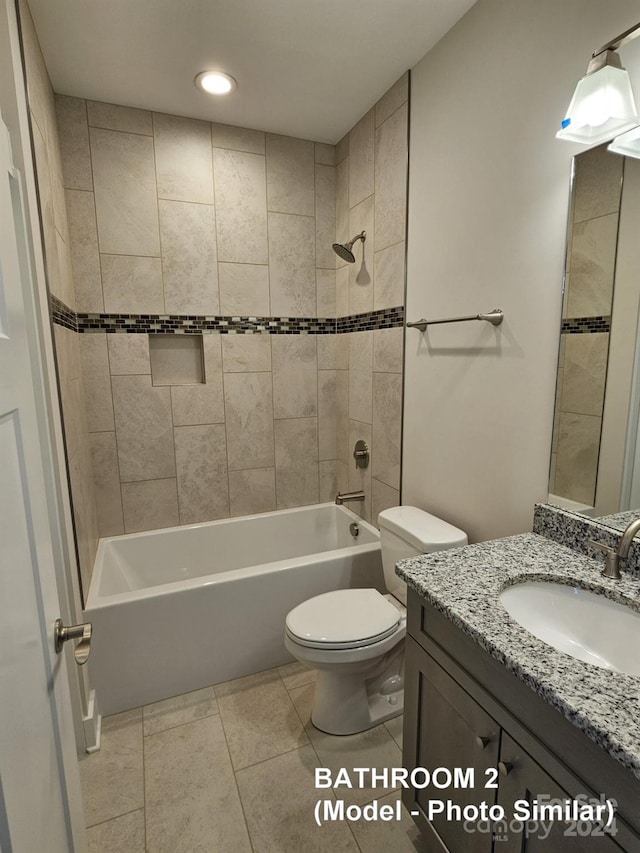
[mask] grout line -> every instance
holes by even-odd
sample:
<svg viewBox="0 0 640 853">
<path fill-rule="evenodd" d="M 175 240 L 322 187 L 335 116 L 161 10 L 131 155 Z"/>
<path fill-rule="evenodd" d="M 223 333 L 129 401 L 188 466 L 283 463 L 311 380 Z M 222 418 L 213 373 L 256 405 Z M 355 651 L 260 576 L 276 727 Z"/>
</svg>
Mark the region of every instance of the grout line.
<svg viewBox="0 0 640 853">
<path fill-rule="evenodd" d="M 241 795 L 236 773 L 232 758 L 223 717 L 219 704 L 218 707 L 220 721 L 230 767 L 232 772 L 235 786 L 244 822 L 248 840 L 252 851 L 254 850 L 253 843 L 247 819 L 243 800 Z M 216 695 L 216 702 L 218 705 L 218 698 Z M 214 689 L 214 696 L 215 694 L 215 687 Z"/>
<path fill-rule="evenodd" d="M 93 829 L 102 826 L 127 815 L 142 811 L 144 817 L 145 808 L 143 805 L 142 807 L 138 807 L 98 822 L 93 824 L 87 825 L 84 827 L 87 829 Z"/>
</svg>

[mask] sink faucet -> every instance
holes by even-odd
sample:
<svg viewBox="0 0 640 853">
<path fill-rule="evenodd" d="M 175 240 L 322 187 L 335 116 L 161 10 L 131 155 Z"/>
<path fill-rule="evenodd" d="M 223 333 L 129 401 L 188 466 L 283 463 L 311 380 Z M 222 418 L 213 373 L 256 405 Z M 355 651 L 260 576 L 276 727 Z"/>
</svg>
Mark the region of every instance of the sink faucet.
<svg viewBox="0 0 640 853">
<path fill-rule="evenodd" d="M 355 501 L 365 501 L 365 495 L 363 491 L 351 491 L 353 492 L 339 493 L 336 495 L 335 502 L 337 505 L 341 505 L 346 502 Z"/>
<path fill-rule="evenodd" d="M 616 580 L 621 578 L 620 569 L 620 561 L 627 559 L 631 544 L 635 536 L 640 530 L 640 517 L 631 522 L 624 531 L 616 550 L 599 542 L 589 539 L 586 543 L 599 550 L 603 551 L 607 554 L 605 566 L 602 572 L 603 576 Z"/>
</svg>

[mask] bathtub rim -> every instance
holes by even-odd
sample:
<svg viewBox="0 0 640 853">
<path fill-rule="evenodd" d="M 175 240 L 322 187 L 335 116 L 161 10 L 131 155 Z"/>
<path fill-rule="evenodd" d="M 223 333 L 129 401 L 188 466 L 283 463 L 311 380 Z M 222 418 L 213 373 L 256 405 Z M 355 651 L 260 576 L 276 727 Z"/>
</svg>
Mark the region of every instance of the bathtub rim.
<svg viewBox="0 0 640 853">
<path fill-rule="evenodd" d="M 345 553 L 364 554 L 380 550 L 380 532 L 375 526 L 363 519 L 347 507 L 336 505 L 333 501 L 310 505 L 190 524 L 180 525 L 101 538 L 98 544 L 91 581 L 84 608 L 85 612 L 104 607 L 111 607 L 134 601 L 171 595 L 178 591 L 217 585 L 218 584 L 269 572 L 280 572 L 302 565 L 312 566 Z M 376 541 L 370 543 L 349 545 L 287 559 L 268 562 L 187 579 L 183 579 L 108 595 L 101 595 L 96 592 L 100 585 L 108 545 L 114 541 L 146 537 L 178 530 L 183 531 L 239 522 L 258 518 L 262 519 L 286 513 L 293 515 L 319 509 L 325 507 L 334 507 L 340 513 L 362 526 L 375 537 Z"/>
</svg>

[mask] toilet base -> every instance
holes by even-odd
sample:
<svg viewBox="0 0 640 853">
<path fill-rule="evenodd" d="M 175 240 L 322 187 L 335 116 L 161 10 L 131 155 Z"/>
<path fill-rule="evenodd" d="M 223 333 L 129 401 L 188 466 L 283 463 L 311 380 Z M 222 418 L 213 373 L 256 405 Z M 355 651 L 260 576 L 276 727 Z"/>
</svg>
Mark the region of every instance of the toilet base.
<svg viewBox="0 0 640 853">
<path fill-rule="evenodd" d="M 341 672 L 332 667 L 325 669 L 320 666 L 316 683 L 311 716 L 311 721 L 316 728 L 331 735 L 349 735 L 367 730 L 403 713 L 404 703 L 404 642 L 402 641 L 382 659 L 372 661 L 370 667 L 359 667 L 359 672 Z"/>
</svg>

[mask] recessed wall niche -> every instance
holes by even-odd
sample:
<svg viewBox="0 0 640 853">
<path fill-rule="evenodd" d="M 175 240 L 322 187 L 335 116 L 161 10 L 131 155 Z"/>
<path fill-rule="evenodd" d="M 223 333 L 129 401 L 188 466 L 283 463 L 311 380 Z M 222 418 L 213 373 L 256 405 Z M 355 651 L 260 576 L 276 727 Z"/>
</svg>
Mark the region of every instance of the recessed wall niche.
<svg viewBox="0 0 640 853">
<path fill-rule="evenodd" d="M 201 335 L 191 335 L 155 334 L 149 336 L 149 346 L 152 382 L 154 386 L 185 385 L 204 384 L 205 378 L 203 351 L 203 339 Z"/>
</svg>

